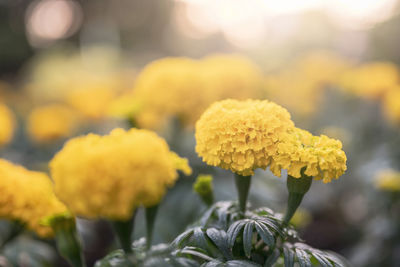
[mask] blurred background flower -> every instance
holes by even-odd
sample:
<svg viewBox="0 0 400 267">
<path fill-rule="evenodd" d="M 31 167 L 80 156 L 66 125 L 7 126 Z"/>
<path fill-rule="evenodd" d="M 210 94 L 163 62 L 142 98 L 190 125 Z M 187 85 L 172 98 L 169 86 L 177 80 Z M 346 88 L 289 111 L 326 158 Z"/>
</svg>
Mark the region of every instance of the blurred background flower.
<svg viewBox="0 0 400 267">
<path fill-rule="evenodd" d="M 217 0 L 122 0 L 118 1 L 98 0 L 0 1 L 0 156 L 33 170 L 48 172 L 47 164 L 67 139 L 91 132 L 102 135 L 117 127 L 128 128 L 133 126 L 153 129 L 167 141 L 171 150 L 188 159 L 193 171 L 192 178 L 201 174 L 213 176 L 213 191 L 216 200 L 231 199 L 235 191 L 232 184 L 224 178 L 229 172 L 206 166 L 195 153 L 194 125 L 202 113 L 214 102 L 229 98 L 244 100 L 249 98 L 274 101 L 289 111 L 296 126 L 310 131 L 314 136 L 322 134 L 341 140 L 349 168 L 339 181 L 333 181 L 329 187 L 317 182 L 304 200 L 303 209 L 293 219 L 307 243 L 315 247 L 332 250 L 343 254 L 356 266 L 397 266 L 400 261 L 400 203 L 398 190 L 386 190 L 382 188 L 397 188 L 395 175 L 384 170 L 398 170 L 400 163 L 400 117 L 399 44 L 400 2 L 396 0 L 327 0 L 291 1 Z M 200 214 L 206 207 L 192 190 L 193 179 L 179 179 L 160 205 L 154 242 L 169 242 Z M 83 237 L 89 267 L 110 250 L 114 243 L 109 225 L 103 221 L 78 219 L 78 229 Z M 60 265 L 64 264 L 51 246 L 30 235 L 23 235 L 23 240 L 17 239 L 3 250 L 10 262 L 17 266 L 20 253 L 28 253 L 31 263 Z M 267 205 L 282 212 L 285 196 L 285 179 L 273 179 L 270 171 L 256 170 L 251 201 L 256 206 Z M 10 222 L 2 221 L 0 225 L 0 242 L 15 228 Z M 138 211 L 135 238 L 143 237 L 143 213 Z M 80 153 L 73 159 L 79 161 Z"/>
</svg>

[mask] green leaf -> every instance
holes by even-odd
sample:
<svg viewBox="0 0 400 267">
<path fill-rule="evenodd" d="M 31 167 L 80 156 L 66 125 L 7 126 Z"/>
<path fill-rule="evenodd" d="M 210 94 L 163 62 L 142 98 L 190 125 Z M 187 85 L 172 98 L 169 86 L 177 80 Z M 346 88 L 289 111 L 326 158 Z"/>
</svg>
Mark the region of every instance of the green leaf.
<svg viewBox="0 0 400 267">
<path fill-rule="evenodd" d="M 215 267 L 224 266 L 222 265 L 224 264 L 219 261 L 210 261 L 210 262 L 202 264 L 201 267 Z"/>
<path fill-rule="evenodd" d="M 186 247 L 178 251 L 178 255 L 183 254 L 185 254 L 195 256 L 204 260 L 208 261 L 212 261 L 215 260 L 206 254 L 204 253 L 206 252 L 198 248 L 192 247 Z"/>
<path fill-rule="evenodd" d="M 203 231 L 200 227 L 198 227 L 194 229 L 193 236 L 193 243 L 199 247 L 205 249 L 207 249 L 208 245 L 206 237 Z"/>
<path fill-rule="evenodd" d="M 269 256 L 265 262 L 264 267 L 269 267 L 273 266 L 273 264 L 277 261 L 280 256 L 280 251 L 277 249 L 276 248 L 270 256 Z"/>
<path fill-rule="evenodd" d="M 292 249 L 288 248 L 289 247 L 285 247 L 283 248 L 284 256 L 284 261 L 285 267 L 293 267 L 294 265 L 294 260 L 295 254 Z"/>
<path fill-rule="evenodd" d="M 219 230 L 215 228 L 208 228 L 206 232 L 207 235 L 211 240 L 218 248 L 225 258 L 229 260 L 233 258 L 230 248 L 229 249 L 228 238 L 226 232 L 222 230 Z"/>
<path fill-rule="evenodd" d="M 96 262 L 95 267 L 132 267 L 133 265 L 127 258 L 125 255 L 124 251 L 120 249 L 118 249 L 108 254 L 107 256 L 100 260 Z"/>
<path fill-rule="evenodd" d="M 297 258 L 300 265 L 300 267 L 310 267 L 312 266 L 307 252 L 301 249 L 297 248 L 295 249 Z"/>
<path fill-rule="evenodd" d="M 169 260 L 170 264 L 174 267 L 198 267 L 199 265 L 200 264 L 196 261 L 191 259 L 179 257 L 175 257 L 177 258 L 170 258 Z M 163 265 L 157 265 L 160 266 L 165 266 Z"/>
<path fill-rule="evenodd" d="M 257 222 L 255 222 L 255 227 L 257 232 L 260 236 L 264 243 L 271 247 L 272 246 L 273 246 L 275 242 L 274 237 L 273 235 L 265 225 Z"/>
<path fill-rule="evenodd" d="M 276 222 L 267 218 L 262 218 L 261 220 L 257 220 L 260 222 L 264 224 L 276 232 L 283 237 L 284 235 L 281 229 L 279 224 Z"/>
<path fill-rule="evenodd" d="M 252 240 L 253 236 L 254 222 L 252 221 L 248 221 L 250 222 L 247 222 L 244 228 L 243 235 L 243 245 L 245 254 L 249 259 L 251 255 L 252 245 Z"/>
<path fill-rule="evenodd" d="M 334 266 L 330 263 L 329 259 L 327 259 L 323 253 L 316 250 L 311 250 L 313 251 L 310 251 L 313 257 L 319 262 L 322 267 L 332 267 Z"/>
<path fill-rule="evenodd" d="M 187 241 L 193 234 L 194 230 L 195 229 L 190 229 L 181 234 L 177 237 L 175 239 L 171 244 L 177 247 L 182 247 L 183 242 Z"/>
<path fill-rule="evenodd" d="M 227 232 L 228 238 L 228 243 L 230 247 L 233 247 L 237 237 L 242 229 L 246 221 L 242 220 L 234 223 L 230 226 Z"/>
</svg>

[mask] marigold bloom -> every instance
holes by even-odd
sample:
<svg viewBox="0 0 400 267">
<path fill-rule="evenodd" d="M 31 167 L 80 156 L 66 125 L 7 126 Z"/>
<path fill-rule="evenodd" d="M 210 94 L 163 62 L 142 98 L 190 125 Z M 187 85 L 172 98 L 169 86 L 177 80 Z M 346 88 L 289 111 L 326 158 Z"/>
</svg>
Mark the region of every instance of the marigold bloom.
<svg viewBox="0 0 400 267">
<path fill-rule="evenodd" d="M 205 107 L 205 96 L 201 92 L 202 87 L 201 70 L 197 61 L 187 58 L 164 58 L 153 62 L 147 65 L 139 74 L 136 81 L 134 91 L 134 96 L 141 104 L 143 109 L 136 119 L 139 124 L 145 128 L 157 129 L 162 127 L 162 122 L 171 117 L 176 117 L 184 124 L 189 124 L 194 122 L 198 118 Z"/>
<path fill-rule="evenodd" d="M 323 135 L 319 136 L 314 136 L 308 132 L 295 127 L 290 118 L 290 114 L 282 107 L 270 101 L 250 100 L 245 101 L 225 100 L 213 104 L 203 114 L 196 125 L 196 151 L 207 164 L 230 170 L 240 175 L 246 176 L 254 174 L 254 170 L 258 168 L 266 169 L 268 167 L 277 176 L 281 176 L 281 169 L 288 169 L 288 174 L 296 178 L 300 178 L 303 168 L 305 175 L 320 179 L 326 183 L 342 175 L 346 169 L 346 156 L 342 148 L 341 142 Z"/>
<path fill-rule="evenodd" d="M 79 120 L 77 114 L 73 110 L 68 107 L 64 105 L 58 104 L 50 104 L 52 105 L 41 106 L 33 109 L 29 116 L 27 120 L 27 131 L 31 138 L 37 142 L 50 142 L 59 139 L 68 137 L 73 134 L 77 127 Z"/>
<path fill-rule="evenodd" d="M 389 170 L 384 170 L 379 172 L 376 177 L 375 184 L 376 188 L 385 191 L 400 192 L 400 172 L 394 170 L 388 169 Z"/>
<path fill-rule="evenodd" d="M 277 153 L 278 143 L 284 141 L 288 133 L 294 126 L 286 109 L 270 101 L 250 100 L 245 101 L 229 100 L 224 100 L 213 104 L 206 110 L 196 124 L 196 151 L 208 165 L 218 166 L 225 169 L 229 169 L 238 174 L 246 176 L 254 174 L 254 169 L 261 168 L 265 169 L 270 163 L 273 156 Z"/>
<path fill-rule="evenodd" d="M 339 85 L 345 90 L 347 90 L 356 95 L 370 99 L 375 99 L 380 97 L 386 93 L 389 90 L 394 87 L 399 83 L 399 73 L 397 68 L 395 64 L 383 62 L 376 62 L 374 63 L 369 63 L 345 72 L 339 80 Z"/>
<path fill-rule="evenodd" d="M 338 140 L 332 139 L 324 135 L 318 136 L 314 136 L 307 131 L 295 127 L 292 134 L 288 135 L 285 141 L 278 144 L 278 150 L 271 163 L 270 169 L 275 175 L 280 176 L 282 169 L 287 169 L 289 175 L 296 178 L 301 178 L 301 171 L 304 170 L 304 174 L 308 176 L 313 177 L 318 180 L 322 179 L 324 183 L 329 183 L 333 179 L 339 178 L 347 169 L 346 163 L 347 159 L 342 147 L 342 143 Z"/>
<path fill-rule="evenodd" d="M 102 217 L 119 220 L 129 219 L 134 209 L 140 205 L 151 206 L 157 204 L 165 193 L 167 188 L 174 184 L 178 176 L 177 169 L 181 169 L 188 175 L 191 171 L 186 159 L 182 159 L 169 150 L 167 143 L 153 132 L 146 130 L 132 129 L 128 131 L 121 129 L 115 129 L 109 135 L 103 136 L 92 134 L 72 139 L 66 143 L 63 149 L 57 153 L 50 163 L 50 169 L 55 185 L 55 191 L 57 195 L 75 215 L 91 218 Z"/>
<path fill-rule="evenodd" d="M 6 106 L 2 104 L 0 104 L 0 146 L 4 145 L 10 142 L 11 141 L 14 134 L 15 126 L 15 119 L 13 114 L 10 109 Z"/>
<path fill-rule="evenodd" d="M 32 171 L 27 170 L 21 166 L 15 165 L 3 159 L 0 159 L 0 217 L 13 220 L 17 220 L 25 223 L 28 228 L 34 231 L 39 235 L 43 237 L 52 236 L 52 231 L 50 227 L 42 225 L 42 220 L 50 216 L 59 214 L 63 214 L 67 212 L 66 207 L 55 197 L 50 179 L 45 173 Z"/>
</svg>

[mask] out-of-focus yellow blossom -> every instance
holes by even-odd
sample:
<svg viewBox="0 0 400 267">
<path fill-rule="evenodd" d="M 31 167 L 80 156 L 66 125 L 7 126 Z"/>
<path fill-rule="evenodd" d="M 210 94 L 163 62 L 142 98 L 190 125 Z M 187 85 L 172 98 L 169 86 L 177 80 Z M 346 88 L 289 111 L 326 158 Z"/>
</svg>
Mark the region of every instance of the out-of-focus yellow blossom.
<svg viewBox="0 0 400 267">
<path fill-rule="evenodd" d="M 298 71 L 304 78 L 310 80 L 318 85 L 330 84 L 336 81 L 338 76 L 350 69 L 352 63 L 347 60 L 332 52 L 326 51 L 318 51 L 306 55 L 299 58 L 295 61 L 292 68 Z"/>
<path fill-rule="evenodd" d="M 29 116 L 27 120 L 27 129 L 28 133 L 33 140 L 37 142 L 49 142 L 68 137 L 72 135 L 76 129 L 79 122 L 78 115 L 70 108 L 64 105 L 60 104 L 49 104 L 51 105 L 41 106 L 33 109 Z"/>
<path fill-rule="evenodd" d="M 381 189 L 379 190 L 387 191 L 400 192 L 400 172 L 390 169 L 386 170 L 384 170 L 379 172 L 376 177 L 375 184 L 376 188 Z"/>
<path fill-rule="evenodd" d="M 260 168 L 265 169 L 271 162 L 272 158 L 277 152 L 279 143 L 284 141 L 287 137 L 289 131 L 293 129 L 294 125 L 287 110 L 276 104 L 269 101 L 251 100 L 241 101 L 229 99 L 212 104 L 203 114 L 196 124 L 196 153 L 208 164 L 230 170 L 238 174 L 246 176 L 253 174 L 255 169 Z"/>
<path fill-rule="evenodd" d="M 243 99 L 260 97 L 263 92 L 264 81 L 260 70 L 250 60 L 238 55 L 213 55 L 200 60 L 195 60 L 187 58 L 166 58 L 155 61 L 147 65 L 138 76 L 134 90 L 134 96 L 141 105 L 141 109 L 136 119 L 140 126 L 146 128 L 158 129 L 162 128 L 167 120 L 175 117 L 185 126 L 192 127 L 208 105 L 215 101 L 228 98 Z"/>
<path fill-rule="evenodd" d="M 143 108 L 136 119 L 141 127 L 153 129 L 162 128 L 158 124 L 172 117 L 176 117 L 184 124 L 193 124 L 204 110 L 207 97 L 205 92 L 202 91 L 201 68 L 197 61 L 187 58 L 164 58 L 153 62 L 147 65 L 139 74 L 137 78 L 134 90 L 134 96 L 139 102 Z"/>
<path fill-rule="evenodd" d="M 265 78 L 265 86 L 267 93 L 269 99 L 287 108 L 294 113 L 303 116 L 309 115 L 315 112 L 321 102 L 323 95 L 322 84 L 313 80 L 309 79 L 301 73 L 291 70 L 286 70 L 275 75 L 271 75 Z"/>
<path fill-rule="evenodd" d="M 343 74 L 339 80 L 339 84 L 341 88 L 354 94 L 368 99 L 375 99 L 379 98 L 385 94 L 390 89 L 397 86 L 399 82 L 399 74 L 398 69 L 395 64 L 384 62 L 377 62 L 362 65 L 358 67 L 348 71 Z"/>
<path fill-rule="evenodd" d="M 2 104 L 0 104 L 0 146 L 2 146 L 9 143 L 12 139 L 14 134 L 16 122 L 15 124 L 15 118 L 13 114 L 10 109 L 6 106 Z"/>
<path fill-rule="evenodd" d="M 251 61 L 247 58 L 240 55 L 217 54 L 215 55 L 211 55 L 200 61 L 202 69 L 201 75 L 203 76 L 204 86 L 204 91 L 210 92 L 210 96 L 211 98 L 207 104 L 210 104 L 215 101 L 223 100 L 229 98 L 243 100 L 250 98 L 259 98 L 263 96 L 263 76 L 261 70 Z"/>
<path fill-rule="evenodd" d="M 65 214 L 67 211 L 66 207 L 58 200 L 54 194 L 51 180 L 45 173 L 30 171 L 21 166 L 15 165 L 5 160 L 0 159 L 0 217 L 12 220 L 16 220 L 26 224 L 27 228 L 34 231 L 39 235 L 43 237 L 51 236 L 53 233 L 50 227 L 42 225 L 42 220 L 50 216 L 61 214 Z"/>
<path fill-rule="evenodd" d="M 178 177 L 177 170 L 183 170 L 187 175 L 192 171 L 185 160 L 180 158 L 174 153 L 170 151 L 166 142 L 151 131 L 134 129 L 127 131 L 120 129 L 115 129 L 109 135 L 103 136 L 92 134 L 72 139 L 66 143 L 63 149 L 57 153 L 50 163 L 51 174 L 55 184 L 55 191 L 57 195 L 75 215 L 91 218 L 102 217 L 119 220 L 129 219 L 134 209 L 139 205 L 150 206 L 157 204 L 165 193 L 167 188 L 173 185 Z"/>
<path fill-rule="evenodd" d="M 400 87 L 396 86 L 387 92 L 383 98 L 382 104 L 384 113 L 387 118 L 392 122 L 395 123 L 399 123 L 400 121 Z"/>
<path fill-rule="evenodd" d="M 298 209 L 297 209 L 294 215 L 290 221 L 290 223 L 291 223 L 297 227 L 301 228 L 306 226 L 311 222 L 312 218 L 311 214 L 307 210 L 300 208 Z"/>
<path fill-rule="evenodd" d="M 103 84 L 88 84 L 75 87 L 75 90 L 71 90 L 67 95 L 66 100 L 67 103 L 85 117 L 89 119 L 101 119 L 107 115 L 107 111 L 113 100 L 116 96 L 117 92 L 114 87 L 110 86 L 106 86 Z"/>
<path fill-rule="evenodd" d="M 211 175 L 207 175 L 201 174 L 203 175 L 199 175 L 196 179 L 196 181 L 193 185 L 193 190 L 197 193 L 202 196 L 204 196 L 213 192 L 213 186 L 212 184 L 213 178 Z"/>
<path fill-rule="evenodd" d="M 276 176 L 281 176 L 281 169 L 286 169 L 291 177 L 299 178 L 302 176 L 301 172 L 304 168 L 304 174 L 308 176 L 313 177 L 318 180 L 322 179 L 324 183 L 329 183 L 333 179 L 339 178 L 347 169 L 346 163 L 347 159 L 342 147 L 342 143 L 338 140 L 332 139 L 324 135 L 318 136 L 314 136 L 307 131 L 295 127 L 293 133 L 287 137 L 285 141 L 278 144 L 277 154 L 273 158 L 271 162 L 270 169 Z"/>
</svg>

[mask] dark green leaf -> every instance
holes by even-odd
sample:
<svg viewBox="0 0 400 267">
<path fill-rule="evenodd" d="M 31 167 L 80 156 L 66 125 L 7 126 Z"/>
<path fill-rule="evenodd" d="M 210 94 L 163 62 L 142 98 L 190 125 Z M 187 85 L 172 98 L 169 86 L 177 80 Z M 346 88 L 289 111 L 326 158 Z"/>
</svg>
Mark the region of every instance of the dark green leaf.
<svg viewBox="0 0 400 267">
<path fill-rule="evenodd" d="M 179 257 L 175 258 L 171 258 L 170 260 L 170 264 L 174 267 L 197 267 L 200 265 L 196 261 L 191 259 Z M 162 266 L 164 265 L 160 265 L 158 266 Z"/>
<path fill-rule="evenodd" d="M 198 227 L 194 229 L 193 234 L 193 243 L 199 247 L 205 249 L 208 247 L 207 240 L 203 231 L 200 227 Z"/>
<path fill-rule="evenodd" d="M 202 264 L 201 267 L 215 267 L 224 266 L 222 265 L 224 264 L 219 261 L 210 261 L 210 262 Z"/>
<path fill-rule="evenodd" d="M 300 265 L 300 267 L 312 267 L 311 262 L 309 258 L 308 253 L 301 249 L 297 248 L 295 249 L 297 258 Z"/>
<path fill-rule="evenodd" d="M 294 260 L 295 254 L 292 249 L 285 247 L 283 248 L 284 256 L 284 261 L 285 267 L 293 267 L 294 265 Z"/>
<path fill-rule="evenodd" d="M 179 251 L 178 254 L 185 254 L 195 256 L 207 261 L 213 261 L 214 259 L 209 256 L 206 254 L 204 253 L 206 252 L 201 250 L 201 249 L 193 247 L 185 247 L 185 248 Z"/>
<path fill-rule="evenodd" d="M 265 225 L 257 222 L 255 222 L 255 225 L 257 233 L 259 234 L 261 238 L 264 242 L 266 244 L 271 247 L 275 243 L 273 234 L 271 233 Z"/>
<path fill-rule="evenodd" d="M 107 256 L 100 260 L 96 262 L 95 267 L 130 267 L 134 265 L 126 258 L 125 253 L 121 250 L 117 250 L 108 254 Z"/>
<path fill-rule="evenodd" d="M 327 259 L 323 253 L 313 250 L 311 252 L 314 258 L 319 262 L 322 267 L 332 267 L 334 266 L 330 263 L 329 259 Z"/>
<path fill-rule="evenodd" d="M 206 233 L 207 235 L 218 248 L 225 258 L 229 260 L 233 258 L 230 248 L 229 249 L 228 238 L 226 232 L 222 230 L 218 230 L 214 228 L 209 228 L 211 229 L 207 229 Z"/>
<path fill-rule="evenodd" d="M 251 255 L 252 245 L 252 240 L 253 236 L 254 222 L 252 221 L 248 221 L 250 222 L 247 222 L 244 228 L 243 235 L 243 245 L 245 254 L 249 259 Z"/>
<path fill-rule="evenodd" d="M 239 234 L 245 223 L 245 222 L 246 221 L 242 220 L 234 223 L 230 226 L 227 233 L 228 237 L 228 243 L 230 247 L 233 247 L 234 244 L 236 239 Z"/>
<path fill-rule="evenodd" d="M 184 242 L 190 238 L 193 235 L 194 229 L 190 229 L 181 234 L 177 237 L 175 239 L 172 243 L 174 246 L 181 247 L 183 243 Z"/>
</svg>

